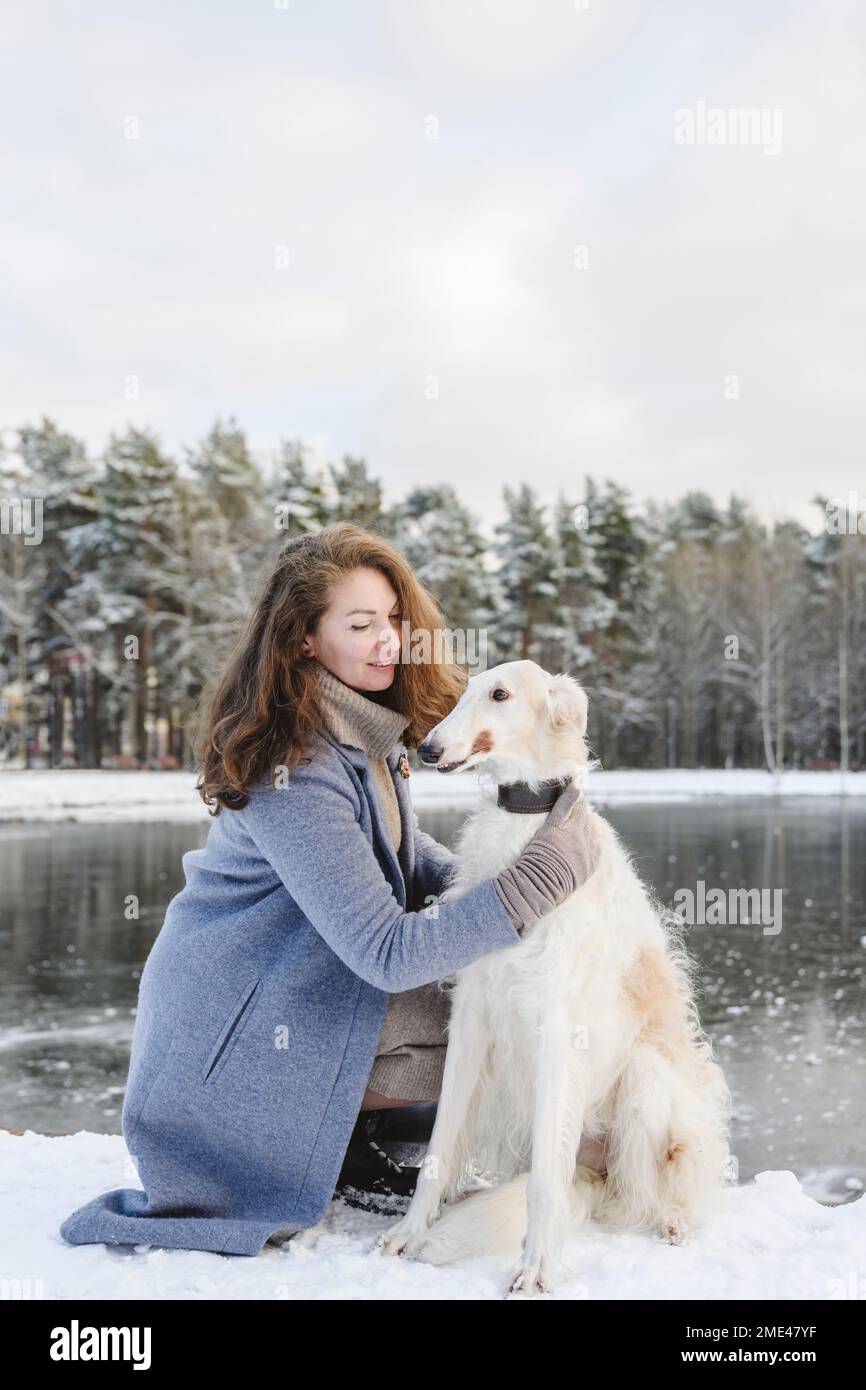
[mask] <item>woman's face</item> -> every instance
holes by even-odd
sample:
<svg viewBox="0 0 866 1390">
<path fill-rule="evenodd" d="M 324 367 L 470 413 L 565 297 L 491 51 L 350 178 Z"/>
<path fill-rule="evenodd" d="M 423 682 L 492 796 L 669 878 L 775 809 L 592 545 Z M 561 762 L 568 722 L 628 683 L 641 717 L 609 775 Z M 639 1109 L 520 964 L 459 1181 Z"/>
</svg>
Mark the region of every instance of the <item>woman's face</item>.
<svg viewBox="0 0 866 1390">
<path fill-rule="evenodd" d="M 367 691 L 385 690 L 393 684 L 399 654 L 402 616 L 395 590 L 385 575 L 375 568 L 361 567 L 346 576 L 333 591 L 330 607 L 321 619 L 317 632 L 304 638 L 303 650 L 309 656 L 314 656 L 337 677 L 352 688 Z"/>
</svg>

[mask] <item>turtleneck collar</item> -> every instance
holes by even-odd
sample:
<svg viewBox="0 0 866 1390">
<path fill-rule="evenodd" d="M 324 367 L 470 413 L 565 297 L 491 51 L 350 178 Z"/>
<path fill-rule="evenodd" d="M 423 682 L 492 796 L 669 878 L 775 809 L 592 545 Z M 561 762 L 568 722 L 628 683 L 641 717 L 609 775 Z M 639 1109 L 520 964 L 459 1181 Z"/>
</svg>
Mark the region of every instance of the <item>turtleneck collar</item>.
<svg viewBox="0 0 866 1390">
<path fill-rule="evenodd" d="M 350 687 L 336 676 L 315 657 L 310 662 L 316 681 L 319 711 L 322 721 L 338 742 L 360 748 L 372 757 L 384 757 L 391 751 L 410 722 L 409 717 Z"/>
</svg>

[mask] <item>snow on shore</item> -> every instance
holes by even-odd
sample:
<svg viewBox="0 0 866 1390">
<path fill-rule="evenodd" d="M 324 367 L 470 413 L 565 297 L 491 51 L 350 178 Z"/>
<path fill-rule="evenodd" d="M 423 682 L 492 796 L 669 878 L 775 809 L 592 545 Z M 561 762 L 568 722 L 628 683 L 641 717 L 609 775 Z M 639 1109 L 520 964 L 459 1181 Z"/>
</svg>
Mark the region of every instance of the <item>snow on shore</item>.
<svg viewBox="0 0 866 1390">
<path fill-rule="evenodd" d="M 0 771 L 0 821 L 203 821 L 209 814 L 195 788 L 195 772 L 69 770 Z M 778 785 L 770 774 L 755 770 L 675 769 L 651 770 L 596 771 L 590 774 L 586 788 L 594 804 L 619 804 L 638 801 L 686 801 L 698 797 L 748 796 L 759 797 L 866 796 L 866 772 L 853 773 L 794 771 L 783 773 Z M 454 807 L 468 812 L 480 796 L 477 777 L 473 772 L 447 777 L 430 770 L 414 770 L 411 775 L 412 799 L 417 810 Z"/>
<path fill-rule="evenodd" d="M 357 1211 L 341 1201 L 333 1201 L 321 1224 L 251 1258 L 142 1246 L 66 1245 L 57 1227 L 76 1206 L 114 1187 L 141 1187 L 122 1137 L 86 1132 L 54 1138 L 27 1131 L 21 1137 L 0 1131 L 0 1280 L 40 1281 L 34 1296 L 49 1299 L 197 1299 L 482 1300 L 503 1298 L 510 1259 L 488 1257 L 438 1268 L 375 1251 L 376 1237 L 394 1223 L 394 1218 Z M 698 1232 L 691 1243 L 676 1248 L 648 1235 L 612 1234 L 590 1225 L 568 1237 L 562 1254 L 567 1269 L 551 1297 L 567 1300 L 699 1299 L 863 1299 L 863 1252 L 866 1247 L 866 1197 L 838 1207 L 827 1207 L 808 1196 L 790 1171 L 765 1171 L 752 1182 L 726 1191 L 727 1211 Z"/>
</svg>

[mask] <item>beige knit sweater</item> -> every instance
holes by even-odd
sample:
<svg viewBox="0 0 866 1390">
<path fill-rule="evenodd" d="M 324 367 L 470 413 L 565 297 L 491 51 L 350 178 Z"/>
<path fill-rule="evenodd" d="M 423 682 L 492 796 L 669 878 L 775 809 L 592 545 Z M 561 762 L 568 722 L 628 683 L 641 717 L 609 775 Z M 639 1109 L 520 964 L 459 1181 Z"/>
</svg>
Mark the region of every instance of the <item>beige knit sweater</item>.
<svg viewBox="0 0 866 1390">
<path fill-rule="evenodd" d="M 433 983 L 391 996 L 367 1088 L 389 1098 L 416 1102 L 437 1099 L 441 1090 L 447 1042 L 445 1030 L 450 1011 L 449 997 Z M 387 757 L 410 721 L 403 714 L 345 684 L 318 660 L 313 658 L 320 718 L 337 741 L 366 751 L 377 797 L 396 851 L 400 849 L 402 831 L 399 804 Z"/>
</svg>

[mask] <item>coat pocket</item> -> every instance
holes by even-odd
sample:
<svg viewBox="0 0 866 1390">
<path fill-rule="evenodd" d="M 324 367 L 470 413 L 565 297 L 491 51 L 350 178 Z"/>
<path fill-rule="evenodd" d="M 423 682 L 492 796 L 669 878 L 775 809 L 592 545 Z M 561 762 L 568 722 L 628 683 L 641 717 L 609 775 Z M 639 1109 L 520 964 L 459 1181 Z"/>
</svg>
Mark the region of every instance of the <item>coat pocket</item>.
<svg viewBox="0 0 866 1390">
<path fill-rule="evenodd" d="M 246 984 L 221 1031 L 202 1071 L 202 1083 L 213 1083 L 219 1076 L 253 1011 L 261 990 L 262 978 L 256 978 Z"/>
</svg>

